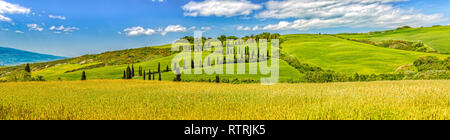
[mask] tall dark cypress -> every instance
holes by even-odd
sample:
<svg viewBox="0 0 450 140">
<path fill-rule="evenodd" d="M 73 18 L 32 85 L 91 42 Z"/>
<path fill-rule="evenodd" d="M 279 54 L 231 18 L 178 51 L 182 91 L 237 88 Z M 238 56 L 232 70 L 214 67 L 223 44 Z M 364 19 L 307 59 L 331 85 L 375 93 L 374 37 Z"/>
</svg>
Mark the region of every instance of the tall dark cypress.
<svg viewBox="0 0 450 140">
<path fill-rule="evenodd" d="M 193 59 L 191 59 L 191 68 L 194 69 L 195 67 Z"/>
<path fill-rule="evenodd" d="M 216 75 L 216 83 L 220 83 L 220 79 L 218 75 Z"/>
<path fill-rule="evenodd" d="M 151 79 L 156 80 L 155 77 L 155 73 L 153 73 L 153 78 Z"/>
<path fill-rule="evenodd" d="M 158 73 L 161 73 L 160 64 L 160 62 L 158 62 Z"/>
<path fill-rule="evenodd" d="M 134 65 L 132 65 L 131 77 L 134 77 L 135 75 Z M 131 79 L 131 78 L 130 77 L 130 79 Z"/>
<path fill-rule="evenodd" d="M 81 81 L 82 80 L 86 80 L 86 74 L 84 70 L 82 73 Z"/>
<path fill-rule="evenodd" d="M 25 71 L 29 73 L 31 72 L 31 70 L 29 64 L 26 64 Z"/>
<path fill-rule="evenodd" d="M 146 75 L 144 70 L 143 75 L 143 80 L 146 80 Z"/>
<path fill-rule="evenodd" d="M 126 73 L 127 72 L 123 71 L 123 75 L 122 79 L 126 79 L 127 77 L 126 78 Z"/>
<path fill-rule="evenodd" d="M 171 71 L 169 70 L 169 66 L 167 64 L 166 68 L 166 72 L 167 72 Z"/>
<path fill-rule="evenodd" d="M 161 75 L 161 73 L 159 73 L 159 79 L 157 80 L 161 81 L 162 80 Z"/>
<path fill-rule="evenodd" d="M 179 68 L 177 68 L 176 71 L 176 77 L 175 81 L 181 81 L 181 74 Z"/>
<path fill-rule="evenodd" d="M 127 68 L 127 72 L 126 79 L 131 79 L 132 78 L 131 69 L 129 65 Z"/>
</svg>

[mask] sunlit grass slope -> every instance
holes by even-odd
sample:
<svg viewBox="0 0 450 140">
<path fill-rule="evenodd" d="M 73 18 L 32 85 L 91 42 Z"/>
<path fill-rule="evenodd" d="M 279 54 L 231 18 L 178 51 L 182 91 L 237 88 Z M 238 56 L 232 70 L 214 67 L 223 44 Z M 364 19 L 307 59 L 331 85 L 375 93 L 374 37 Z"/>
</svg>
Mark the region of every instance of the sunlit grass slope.
<svg viewBox="0 0 450 140">
<path fill-rule="evenodd" d="M 442 58 L 449 55 L 444 55 L 407 51 L 373 46 L 367 44 L 350 41 L 327 35 L 285 35 L 281 37 L 287 40 L 282 44 L 283 50 L 289 54 L 297 57 L 301 61 L 319 66 L 325 69 L 341 72 L 355 73 L 355 72 L 367 74 L 378 73 L 388 73 L 393 71 L 400 66 L 407 64 L 412 64 L 417 58 L 424 56 L 437 56 Z"/>
<path fill-rule="evenodd" d="M 56 66 L 39 71 L 33 72 L 33 75 L 42 75 L 47 80 L 53 81 L 56 80 L 80 80 L 82 71 L 68 72 L 67 74 L 66 72 L 81 66 L 78 64 L 64 64 L 62 65 Z M 123 72 L 127 67 L 132 65 L 115 65 L 113 66 L 108 66 L 104 67 L 85 70 L 88 79 L 121 79 L 123 75 Z M 167 57 L 156 59 L 149 61 L 134 64 L 136 75 L 138 72 L 138 67 L 142 66 L 144 70 L 148 73 L 149 70 L 152 70 L 153 72 L 157 71 L 158 63 L 161 63 L 161 71 L 166 70 L 168 64 L 171 70 L 172 66 L 171 63 L 174 56 Z M 237 64 L 234 64 L 235 74 L 226 74 L 226 65 L 223 66 L 224 70 L 223 74 L 218 74 L 222 79 L 235 80 L 233 79 L 246 80 L 253 80 L 257 81 L 264 77 L 268 77 L 271 75 L 255 74 L 257 75 L 250 74 L 248 69 L 249 65 L 248 63 L 244 65 L 246 65 L 245 74 L 237 74 Z M 280 60 L 279 66 L 280 72 L 280 81 L 284 82 L 291 81 L 298 81 L 301 75 L 296 69 L 292 67 L 284 61 Z M 196 74 L 182 74 L 182 80 L 190 80 L 197 81 L 201 79 L 207 81 L 210 79 L 214 81 L 216 74 L 211 75 L 203 74 L 198 75 Z M 175 74 L 171 71 L 162 73 L 162 80 L 172 80 L 175 78 Z M 135 79 L 142 79 L 142 77 L 135 77 Z M 155 78 L 158 79 L 158 75 L 155 75 Z M 203 67 L 206 69 L 211 69 L 208 67 Z M 206 55 L 204 53 L 204 58 Z"/>
<path fill-rule="evenodd" d="M 450 53 L 450 26 L 439 26 L 435 27 L 414 28 L 398 29 L 400 30 L 387 31 L 369 35 L 370 34 L 350 35 L 341 35 L 347 38 L 361 38 L 377 40 L 399 40 L 418 41 L 422 41 L 427 45 L 432 48 L 435 49 L 440 52 L 446 53 Z"/>
<path fill-rule="evenodd" d="M 450 81 L 446 80 L 440 81 L 399 81 L 311 84 L 279 84 L 272 86 L 265 86 L 258 84 L 232 84 L 184 83 L 131 80 L 94 80 L 92 81 L 35 82 L 13 83 L 0 83 L 0 120 L 5 119 L 9 120 L 34 119 L 42 120 L 51 119 L 86 119 L 90 120 L 105 119 L 140 119 L 163 120 L 167 119 L 222 120 L 245 120 L 249 119 L 264 120 L 304 120 L 309 119 L 313 120 L 346 119 L 352 120 L 367 119 L 375 120 L 388 119 L 439 119 L 448 120 L 450 112 L 450 100 L 449 87 Z"/>
</svg>

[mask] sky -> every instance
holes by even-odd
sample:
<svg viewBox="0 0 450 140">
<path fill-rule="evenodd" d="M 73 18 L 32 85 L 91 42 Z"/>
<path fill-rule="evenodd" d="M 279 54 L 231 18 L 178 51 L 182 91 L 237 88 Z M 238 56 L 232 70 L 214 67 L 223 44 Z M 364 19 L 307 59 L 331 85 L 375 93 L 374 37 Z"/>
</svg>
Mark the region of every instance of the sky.
<svg viewBox="0 0 450 140">
<path fill-rule="evenodd" d="M 222 35 L 232 35 L 240 37 L 265 32 L 286 34 L 305 33 L 325 33 L 366 32 L 380 30 L 392 29 L 402 26 L 411 26 L 415 27 L 450 24 L 450 1 L 444 0 L 0 0 L 0 46 L 60 56 L 73 57 L 89 54 L 94 54 L 109 51 L 158 45 L 169 44 L 179 38 L 186 36 L 193 36 L 194 31 L 203 31 L 203 36 L 210 37 L 216 37 Z"/>
</svg>

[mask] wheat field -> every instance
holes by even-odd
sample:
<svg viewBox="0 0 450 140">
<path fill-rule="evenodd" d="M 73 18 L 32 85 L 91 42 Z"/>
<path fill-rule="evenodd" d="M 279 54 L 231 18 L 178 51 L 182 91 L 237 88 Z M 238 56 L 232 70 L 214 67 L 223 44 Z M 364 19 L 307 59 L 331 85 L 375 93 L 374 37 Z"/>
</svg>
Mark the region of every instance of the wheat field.
<svg viewBox="0 0 450 140">
<path fill-rule="evenodd" d="M 132 80 L 94 80 L 90 81 L 70 81 L 10 83 L 0 83 L 0 120 L 136 120 L 406 120 L 449 120 L 450 106 L 449 80 L 435 81 L 396 81 L 314 84 L 279 84 L 271 86 L 267 86 L 256 84 L 224 84 L 202 83 L 182 83 L 150 81 Z"/>
</svg>

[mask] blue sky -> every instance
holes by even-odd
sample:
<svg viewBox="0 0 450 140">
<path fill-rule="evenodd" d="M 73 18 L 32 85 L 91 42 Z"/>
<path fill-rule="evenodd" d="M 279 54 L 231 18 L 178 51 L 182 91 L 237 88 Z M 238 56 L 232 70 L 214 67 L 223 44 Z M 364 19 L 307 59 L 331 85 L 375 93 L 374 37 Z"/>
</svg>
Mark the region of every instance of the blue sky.
<svg viewBox="0 0 450 140">
<path fill-rule="evenodd" d="M 0 0 L 0 46 L 8 47 L 61 56 L 73 57 L 88 54 L 100 53 L 106 51 L 164 44 L 168 44 L 181 37 L 193 35 L 193 31 L 204 31 L 204 36 L 211 37 L 216 37 L 222 34 L 240 36 L 269 32 L 285 34 L 298 33 L 320 33 L 361 32 L 389 29 L 405 25 L 414 26 L 449 25 L 450 1 L 434 0 L 300 0 L 279 0 L 275 1 L 261 0 L 156 0 Z"/>
</svg>

